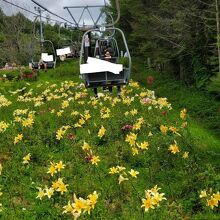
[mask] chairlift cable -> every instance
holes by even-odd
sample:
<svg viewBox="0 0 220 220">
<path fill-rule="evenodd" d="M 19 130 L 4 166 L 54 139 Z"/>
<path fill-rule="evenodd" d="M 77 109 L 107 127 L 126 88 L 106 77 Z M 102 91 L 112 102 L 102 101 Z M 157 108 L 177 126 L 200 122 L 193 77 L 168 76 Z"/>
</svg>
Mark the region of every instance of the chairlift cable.
<svg viewBox="0 0 220 220">
<path fill-rule="evenodd" d="M 14 6 L 23 10 L 32 14 L 37 15 L 37 14 L 33 12 L 18 5 L 13 3 L 6 0 L 2 0 L 5 2 Z"/>
<path fill-rule="evenodd" d="M 31 1 L 46 11 L 55 16 L 67 22 L 68 23 L 73 24 L 75 24 L 71 22 L 60 16 L 49 10 L 34 0 L 31 0 Z"/>
<path fill-rule="evenodd" d="M 1 0 L 9 4 L 11 4 L 11 5 L 23 10 L 36 16 L 38 16 L 38 14 L 34 12 L 24 8 L 18 5 L 13 3 L 6 0 Z M 61 23 L 59 22 L 62 22 L 54 19 L 49 19 L 52 21 Z M 42 16 L 42 18 L 48 19 L 47 18 L 47 17 Z"/>
</svg>

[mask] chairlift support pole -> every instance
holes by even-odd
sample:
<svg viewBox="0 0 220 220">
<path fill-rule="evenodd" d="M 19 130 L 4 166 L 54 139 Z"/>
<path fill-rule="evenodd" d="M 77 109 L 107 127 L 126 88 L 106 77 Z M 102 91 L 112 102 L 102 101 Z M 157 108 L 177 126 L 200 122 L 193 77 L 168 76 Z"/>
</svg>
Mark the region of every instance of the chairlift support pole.
<svg viewBox="0 0 220 220">
<path fill-rule="evenodd" d="M 35 7 L 35 9 L 39 14 L 36 18 L 35 20 L 37 20 L 37 17 L 41 18 L 40 19 L 40 42 L 41 54 L 43 50 L 43 44 L 45 40 L 44 41 L 43 29 L 42 14 L 43 11 L 42 10 L 40 7 Z"/>
</svg>

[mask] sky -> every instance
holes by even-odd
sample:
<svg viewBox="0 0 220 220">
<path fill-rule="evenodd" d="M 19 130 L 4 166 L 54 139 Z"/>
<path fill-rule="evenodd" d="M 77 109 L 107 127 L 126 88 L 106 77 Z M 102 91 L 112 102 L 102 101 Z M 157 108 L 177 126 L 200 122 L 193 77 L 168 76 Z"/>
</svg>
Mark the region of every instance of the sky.
<svg viewBox="0 0 220 220">
<path fill-rule="evenodd" d="M 105 0 L 36 0 L 37 2 L 49 10 L 68 20 L 69 21 L 73 22 L 73 21 L 67 10 L 63 9 L 63 7 L 68 6 L 76 6 L 97 5 L 104 5 Z M 20 11 L 26 16 L 31 19 L 33 20 L 34 16 L 29 13 L 15 7 L 7 3 L 2 0 L 0 0 L 0 6 L 3 10 L 5 14 L 10 15 L 15 14 Z M 30 0 L 6 0 L 34 12 L 35 11 L 34 7 L 37 6 Z M 91 25 L 92 21 L 88 13 L 86 11 L 83 17 L 81 23 L 82 25 L 84 20 L 85 25 Z M 70 9 L 76 20 L 77 21 L 78 21 L 83 10 L 84 9 Z M 91 8 L 91 13 L 94 20 L 98 18 L 100 12 L 100 8 L 93 8 L 92 10 Z M 53 19 L 55 19 L 61 21 L 61 19 L 56 17 L 52 15 L 49 16 Z M 49 13 L 45 12 L 42 14 L 45 16 Z M 110 1 L 106 0 L 106 4 Z"/>
</svg>

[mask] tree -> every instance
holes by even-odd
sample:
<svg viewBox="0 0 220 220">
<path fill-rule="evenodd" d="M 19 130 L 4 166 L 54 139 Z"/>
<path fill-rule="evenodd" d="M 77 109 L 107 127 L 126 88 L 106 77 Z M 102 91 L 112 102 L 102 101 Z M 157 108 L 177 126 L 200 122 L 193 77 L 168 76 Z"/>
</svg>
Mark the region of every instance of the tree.
<svg viewBox="0 0 220 220">
<path fill-rule="evenodd" d="M 216 22 L 217 20 L 215 8 L 218 0 L 197 0 L 193 1 L 189 0 L 120 0 L 121 14 L 121 18 L 118 26 L 124 30 L 128 39 L 130 49 L 133 53 L 133 55 L 140 55 L 145 63 L 149 57 L 154 65 L 159 65 L 168 71 L 172 73 L 181 80 L 188 84 L 194 84 L 198 87 L 204 87 L 209 79 L 214 73 L 214 66 L 212 66 L 211 61 L 212 57 L 216 57 Z M 114 0 L 112 0 L 113 9 L 114 7 Z M 116 12 L 114 8 L 112 12 Z M 213 23 L 215 27 L 213 31 Z"/>
</svg>

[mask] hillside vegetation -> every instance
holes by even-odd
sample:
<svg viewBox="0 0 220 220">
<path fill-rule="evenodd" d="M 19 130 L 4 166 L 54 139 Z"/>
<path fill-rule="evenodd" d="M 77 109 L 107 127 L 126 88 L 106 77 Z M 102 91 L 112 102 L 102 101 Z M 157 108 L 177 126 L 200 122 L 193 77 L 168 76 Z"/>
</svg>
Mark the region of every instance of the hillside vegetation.
<svg viewBox="0 0 220 220">
<path fill-rule="evenodd" d="M 35 39 L 33 32 L 34 32 L 34 25 L 36 31 L 35 36 L 39 38 L 39 21 L 35 24 L 21 13 L 11 16 L 6 16 L 0 7 L 0 68 L 5 66 L 6 63 L 14 63 L 18 66 L 22 65 L 26 65 L 34 59 L 34 61 L 39 61 L 40 53 L 40 47 L 39 40 Z M 52 25 L 49 18 L 44 24 L 43 29 L 44 39 L 52 42 L 55 49 L 61 48 L 63 46 L 67 43 L 78 40 L 79 35 L 78 31 L 71 32 L 63 27 L 59 27 L 59 24 Z M 53 54 L 53 48 L 49 45 L 45 43 L 44 48 L 48 54 Z M 58 33 L 60 28 L 60 34 Z"/>
<path fill-rule="evenodd" d="M 175 75 L 178 79 L 188 85 L 193 85 L 199 89 L 206 89 L 215 94 L 220 94 L 220 72 L 219 68 L 220 56 L 220 41 L 219 0 L 196 0 L 194 1 L 188 0 L 120 0 L 121 14 L 121 18 L 118 25 L 125 33 L 129 43 L 129 46 L 133 56 L 142 57 L 146 64 L 159 70 L 164 70 Z M 113 6 L 116 0 L 111 0 Z"/>
<path fill-rule="evenodd" d="M 1 192 L 0 196 L 1 210 L 0 214 L 2 219 L 73 219 L 118 219 L 219 219 L 220 204 L 219 158 L 218 144 L 215 148 L 206 140 L 200 140 L 192 132 L 193 121 L 184 107 L 179 113 L 165 97 L 157 97 L 155 92 L 147 89 L 134 81 L 122 89 L 122 98 L 117 98 L 116 91 L 111 95 L 107 92 L 101 92 L 98 99 L 94 98 L 94 94 L 79 81 L 77 63 L 69 62 L 55 69 L 40 73 L 37 81 L 8 81 L 0 82 L 1 93 L 0 98 L 0 184 Z M 206 149 L 200 146 L 204 143 L 208 144 Z"/>
<path fill-rule="evenodd" d="M 140 59 L 133 59 L 133 78 L 137 81 L 141 83 L 141 85 L 146 86 L 151 89 L 156 91 L 157 95 L 161 96 L 165 95 L 172 103 L 172 104 L 176 109 L 187 108 L 189 112 L 191 117 L 195 119 L 200 125 L 204 127 L 211 132 L 214 132 L 220 138 L 220 102 L 217 98 L 206 91 L 202 91 L 197 89 L 193 86 L 188 86 L 176 79 L 171 73 L 165 72 L 159 72 L 152 69 L 145 65 Z M 151 84 L 147 83 L 149 78 L 152 78 L 153 80 Z"/>
</svg>

